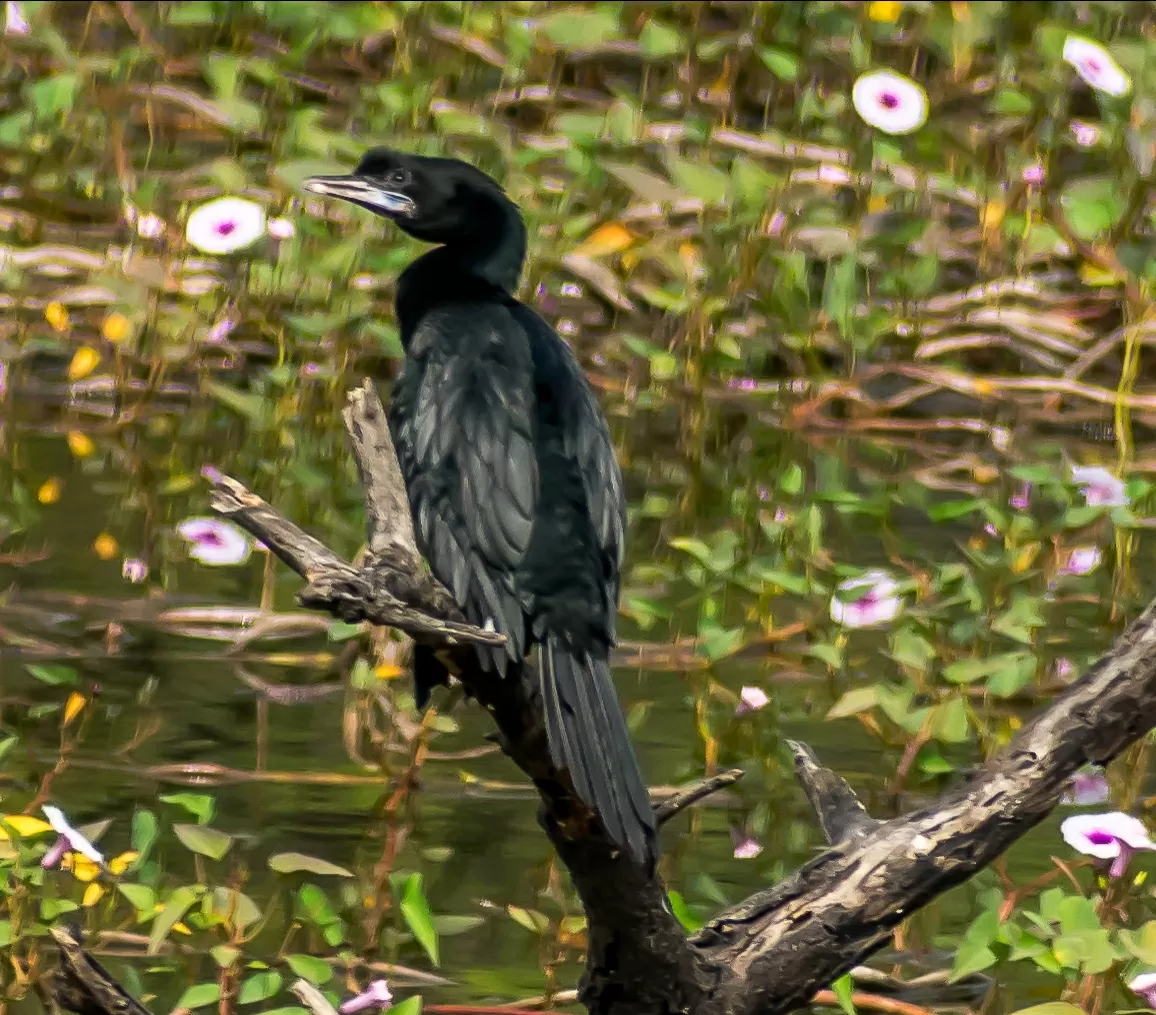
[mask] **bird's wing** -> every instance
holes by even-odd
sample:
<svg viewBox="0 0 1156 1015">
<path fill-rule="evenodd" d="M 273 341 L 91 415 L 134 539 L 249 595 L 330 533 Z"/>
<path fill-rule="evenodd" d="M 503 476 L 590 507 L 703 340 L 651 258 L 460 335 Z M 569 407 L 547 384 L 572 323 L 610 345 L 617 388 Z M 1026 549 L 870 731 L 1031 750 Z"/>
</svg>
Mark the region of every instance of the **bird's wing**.
<svg viewBox="0 0 1156 1015">
<path fill-rule="evenodd" d="M 405 370 L 391 403 L 390 420 L 408 490 L 418 541 L 437 578 L 450 589 L 471 623 L 492 626 L 507 637 L 507 654 L 513 659 L 523 659 L 526 649 L 523 610 L 513 578 L 529 544 L 537 500 L 538 477 L 534 446 L 534 380 L 528 338 L 504 307 L 485 304 L 460 304 L 426 315 L 410 340 Z"/>
<path fill-rule="evenodd" d="M 610 638 L 613 642 L 624 550 L 627 514 L 625 492 L 611 434 L 605 416 L 580 364 L 571 350 L 548 323 L 529 307 L 518 305 L 512 313 L 526 330 L 536 334 L 535 353 L 545 361 L 539 365 L 547 375 L 560 371 L 569 375 L 569 382 L 555 390 L 555 395 L 565 394 L 565 403 L 559 406 L 564 452 L 577 466 L 583 484 L 588 510 L 602 559 L 602 578 L 609 598 L 606 604 Z"/>
</svg>

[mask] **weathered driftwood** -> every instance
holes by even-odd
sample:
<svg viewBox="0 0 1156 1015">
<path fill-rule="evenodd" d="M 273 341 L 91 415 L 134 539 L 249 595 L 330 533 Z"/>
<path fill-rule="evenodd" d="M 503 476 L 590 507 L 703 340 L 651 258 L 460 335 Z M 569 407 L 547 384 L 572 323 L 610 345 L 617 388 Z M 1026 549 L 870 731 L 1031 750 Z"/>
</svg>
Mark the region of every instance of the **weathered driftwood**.
<svg viewBox="0 0 1156 1015">
<path fill-rule="evenodd" d="M 232 479 L 215 477 L 212 506 L 257 537 L 307 581 L 301 603 L 342 618 L 395 626 L 444 647 L 468 692 L 493 714 L 502 748 L 535 783 L 542 799 L 540 820 L 570 872 L 589 919 L 589 956 L 580 998 L 594 1012 L 766 1015 L 790 1011 L 885 944 L 899 922 L 933 898 L 976 873 L 1053 810 L 1070 775 L 1089 762 L 1106 763 L 1156 725 L 1156 603 L 1143 612 L 1101 661 L 963 785 L 926 809 L 884 822 L 870 819 L 843 780 L 822 766 L 805 746 L 793 743 L 797 774 L 831 847 L 788 879 L 719 914 L 689 938 L 674 918 L 660 877 L 617 856 L 599 826 L 571 793 L 566 777 L 551 767 L 535 689 L 487 676 L 474 663 L 469 643 L 494 637 L 462 623 L 448 593 L 431 577 L 416 548 L 383 409 L 371 383 L 352 392 L 345 416 L 369 506 L 369 564 L 361 569 L 344 561 Z M 688 804 L 701 786 L 682 796 Z"/>
</svg>

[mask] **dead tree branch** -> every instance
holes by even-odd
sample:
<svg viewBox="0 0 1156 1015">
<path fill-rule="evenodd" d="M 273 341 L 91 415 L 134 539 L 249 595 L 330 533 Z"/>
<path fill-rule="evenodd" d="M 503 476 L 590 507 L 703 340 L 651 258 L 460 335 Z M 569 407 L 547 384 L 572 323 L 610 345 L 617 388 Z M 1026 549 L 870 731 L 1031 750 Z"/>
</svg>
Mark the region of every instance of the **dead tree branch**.
<svg viewBox="0 0 1156 1015">
<path fill-rule="evenodd" d="M 843 779 L 821 765 L 807 747 L 792 742 L 798 776 L 831 847 L 788 879 L 720 914 L 688 939 L 672 914 L 659 874 L 639 869 L 615 853 L 596 820 L 574 796 L 567 777 L 551 766 L 535 688 L 489 677 L 475 664 L 470 642 L 493 642 L 494 636 L 463 624 L 447 591 L 430 576 L 413 543 L 412 527 L 381 404 L 369 382 L 352 393 L 345 417 L 367 496 L 370 553 L 367 567 L 354 568 L 231 479 L 215 477 L 213 505 L 259 539 L 308 582 L 300 597 L 303 604 L 342 617 L 398 627 L 417 638 L 444 646 L 468 691 L 494 716 L 502 748 L 535 783 L 542 800 L 540 820 L 567 866 L 587 911 L 590 955 L 580 998 L 592 1012 L 774 1015 L 792 1010 L 888 942 L 896 926 L 911 913 L 986 866 L 1053 809 L 1069 777 L 1087 762 L 1105 764 L 1156 725 L 1156 603 L 1145 611 L 1098 664 L 985 765 L 967 785 L 948 794 L 932 807 L 882 823 L 870 818 Z M 688 790 L 660 809 L 663 819 L 725 784 L 730 772 Z"/>
</svg>

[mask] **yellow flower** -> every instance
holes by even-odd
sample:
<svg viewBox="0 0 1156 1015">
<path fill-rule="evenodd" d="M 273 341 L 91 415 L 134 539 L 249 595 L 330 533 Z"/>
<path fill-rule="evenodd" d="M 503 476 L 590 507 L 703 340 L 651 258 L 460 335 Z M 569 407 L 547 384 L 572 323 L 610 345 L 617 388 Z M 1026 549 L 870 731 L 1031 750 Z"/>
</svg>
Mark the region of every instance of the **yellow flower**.
<svg viewBox="0 0 1156 1015">
<path fill-rule="evenodd" d="M 102 560 L 109 560 L 117 554 L 118 550 L 118 545 L 116 539 L 106 532 L 102 532 L 96 538 L 93 544 L 93 549 L 97 556 Z"/>
<path fill-rule="evenodd" d="M 893 23 L 898 20 L 902 7 L 902 3 L 895 0 L 874 0 L 868 6 L 868 15 L 871 20 L 880 23 Z"/>
<path fill-rule="evenodd" d="M 89 375 L 100 362 L 100 355 L 95 349 L 85 346 L 77 350 L 68 368 L 68 379 L 74 381 L 81 379 Z"/>
<path fill-rule="evenodd" d="M 104 886 L 96 882 L 92 882 L 86 886 L 82 899 L 82 906 L 88 908 L 92 907 L 101 899 L 105 892 Z"/>
<path fill-rule="evenodd" d="M 62 869 L 71 869 L 76 879 L 82 882 L 92 882 L 101 871 L 100 866 L 80 853 L 68 852 L 61 864 Z M 126 851 L 108 862 L 108 867 L 112 874 L 118 876 L 122 875 L 139 856 L 138 851 Z"/>
<path fill-rule="evenodd" d="M 598 258 L 621 252 L 633 244 L 636 237 L 625 227 L 615 221 L 599 227 L 574 249 L 573 254 L 593 258 Z"/>
<path fill-rule="evenodd" d="M 70 695 L 66 703 L 64 712 L 63 725 L 68 726 L 84 708 L 87 703 L 87 699 L 81 694 L 74 691 Z"/>
<path fill-rule="evenodd" d="M 120 342 L 130 335 L 131 327 L 129 319 L 122 314 L 115 312 L 108 315 L 105 319 L 102 326 L 102 333 L 104 338 L 111 343 L 115 344 Z"/>
<path fill-rule="evenodd" d="M 58 478 L 54 477 L 47 480 L 42 484 L 37 493 L 37 498 L 40 503 L 44 505 L 50 505 L 56 503 L 60 497 L 62 487 L 62 483 Z"/>
<path fill-rule="evenodd" d="M 44 312 L 45 317 L 49 323 L 56 331 L 61 332 L 68 330 L 70 323 L 68 312 L 61 303 L 54 301 L 46 306 Z"/>
<path fill-rule="evenodd" d="M 92 440 L 85 433 L 78 431 L 70 431 L 67 436 L 67 442 L 70 450 L 75 457 L 82 458 L 89 456 L 94 452 L 95 446 Z"/>
</svg>

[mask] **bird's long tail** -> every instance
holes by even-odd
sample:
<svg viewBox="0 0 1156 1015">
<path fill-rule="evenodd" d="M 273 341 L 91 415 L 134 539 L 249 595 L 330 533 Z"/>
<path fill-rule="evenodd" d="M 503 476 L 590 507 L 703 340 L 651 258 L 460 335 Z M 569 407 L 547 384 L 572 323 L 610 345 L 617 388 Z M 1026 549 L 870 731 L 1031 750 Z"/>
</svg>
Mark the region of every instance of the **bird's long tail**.
<svg viewBox="0 0 1156 1015">
<path fill-rule="evenodd" d="M 656 821 L 614 686 L 607 661 L 569 647 L 556 635 L 549 635 L 541 645 L 540 668 L 546 728 L 552 762 L 569 773 L 578 796 L 598 814 L 611 840 L 627 850 L 638 863 L 651 863 L 655 855 Z"/>
</svg>

